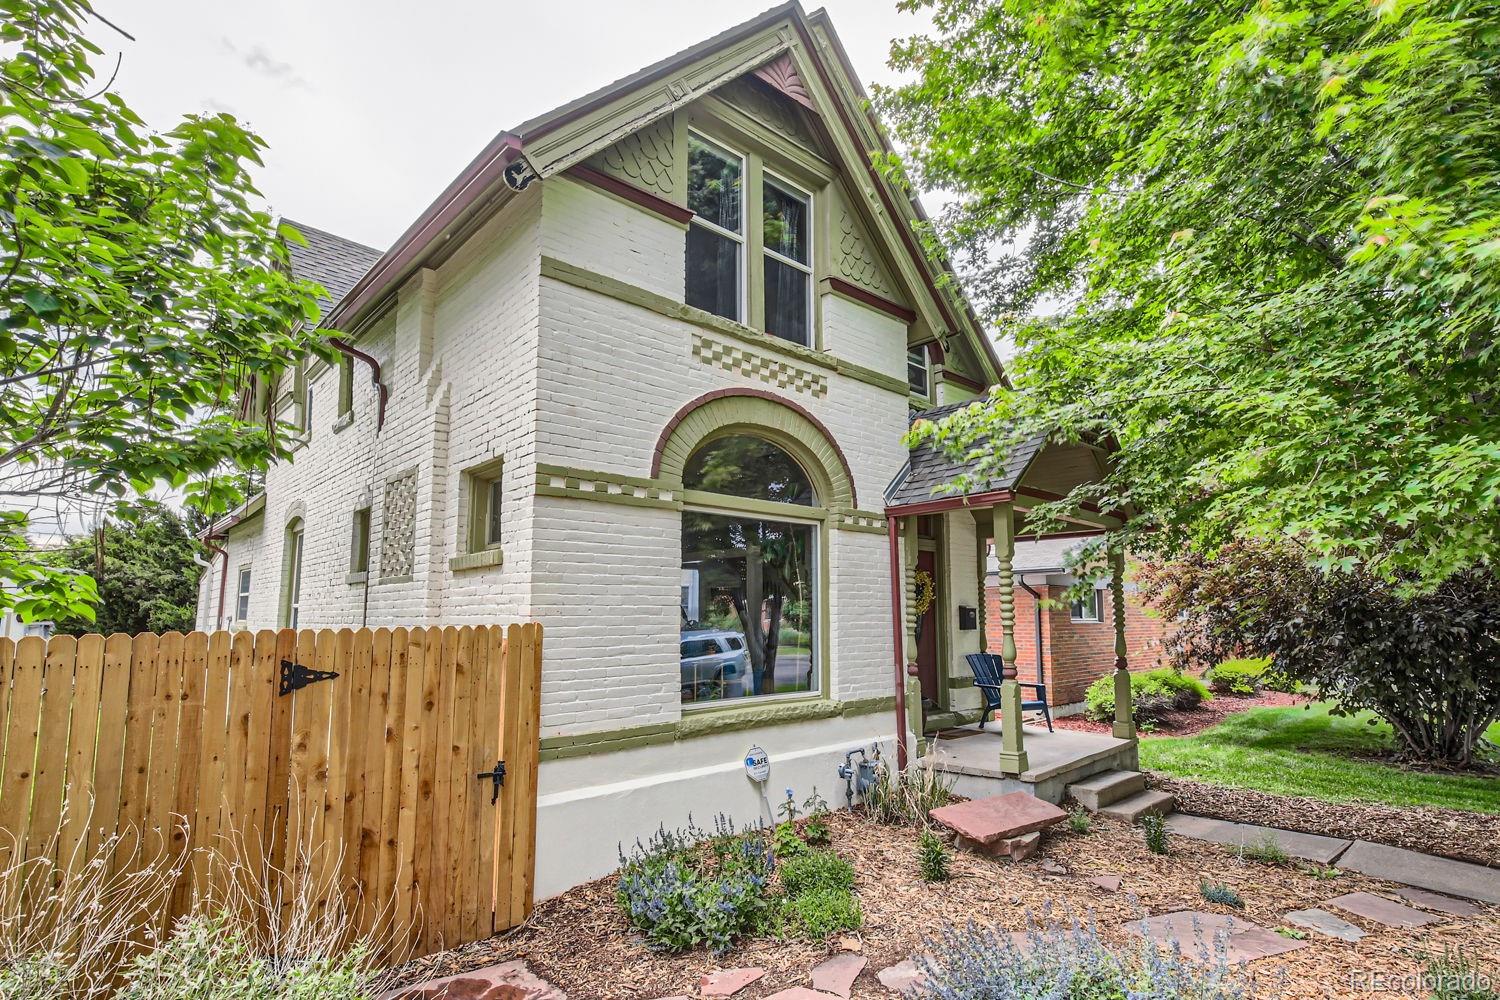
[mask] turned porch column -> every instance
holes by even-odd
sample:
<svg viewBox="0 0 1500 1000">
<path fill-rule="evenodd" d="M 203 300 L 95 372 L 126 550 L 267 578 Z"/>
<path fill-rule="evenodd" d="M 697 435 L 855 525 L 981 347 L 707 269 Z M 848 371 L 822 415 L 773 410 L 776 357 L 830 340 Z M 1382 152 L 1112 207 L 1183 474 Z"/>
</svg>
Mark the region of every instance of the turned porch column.
<svg viewBox="0 0 1500 1000">
<path fill-rule="evenodd" d="M 1003 773 L 1019 775 L 1029 768 L 1022 728 L 1021 690 L 1017 680 L 1017 652 L 1014 639 L 1015 615 L 1013 562 L 1014 558 L 1014 511 L 1009 502 L 998 504 L 992 508 L 993 534 L 998 566 L 997 583 L 999 614 L 1002 636 L 1000 655 L 1003 662 L 1001 692 L 1002 747 L 1000 754 L 1000 768 Z"/>
<path fill-rule="evenodd" d="M 1124 579 L 1125 557 L 1123 552 L 1113 551 L 1109 555 L 1111 574 L 1110 585 L 1115 636 L 1115 669 L 1114 673 L 1115 715 L 1112 734 L 1119 739 L 1136 739 L 1136 729 L 1133 719 L 1133 702 L 1128 668 L 1125 624 Z"/>
<path fill-rule="evenodd" d="M 925 753 L 923 734 L 925 721 L 917 663 L 918 658 L 916 601 L 916 577 L 919 554 L 918 519 L 915 515 L 903 518 L 904 566 L 904 659 L 906 667 L 904 682 L 907 724 L 914 740 L 917 757 Z"/>
</svg>

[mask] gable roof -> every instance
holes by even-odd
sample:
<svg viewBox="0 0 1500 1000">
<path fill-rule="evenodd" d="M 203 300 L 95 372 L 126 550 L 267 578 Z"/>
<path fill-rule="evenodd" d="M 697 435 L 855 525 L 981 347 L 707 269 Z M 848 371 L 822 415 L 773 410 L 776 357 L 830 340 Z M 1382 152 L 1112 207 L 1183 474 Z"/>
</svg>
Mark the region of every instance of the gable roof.
<svg viewBox="0 0 1500 1000">
<path fill-rule="evenodd" d="M 1046 444 L 1046 436 L 1038 434 L 1020 443 L 1008 457 L 1002 469 L 984 481 L 975 483 L 962 494 L 945 494 L 934 492 L 940 487 L 952 482 L 960 476 L 973 473 L 978 469 L 980 458 L 955 458 L 927 439 L 911 451 L 908 461 L 886 492 L 886 506 L 892 508 L 921 503 L 947 496 L 973 496 L 1016 487 L 1033 460 Z M 923 419 L 935 422 L 973 403 L 963 402 L 938 407 L 914 414 L 913 421 Z M 970 451 L 979 450 L 977 444 Z"/>
<path fill-rule="evenodd" d="M 281 223 L 296 230 L 306 242 L 304 246 L 288 239 L 287 246 L 293 277 L 318 283 L 328 293 L 317 298 L 321 318 L 327 318 L 330 311 L 369 270 L 382 255 L 379 250 L 303 223 L 283 218 Z"/>
<path fill-rule="evenodd" d="M 581 163 L 593 153 L 737 78 L 785 58 L 815 97 L 829 104 L 828 132 L 843 140 L 842 165 L 876 204 L 866 206 L 875 218 L 885 242 L 904 251 L 906 279 L 923 291 L 919 308 L 938 337 L 960 334 L 972 347 L 989 380 L 1004 380 L 1003 369 L 994 347 L 967 302 L 947 279 L 952 270 L 945 261 L 934 262 L 923 253 L 910 223 L 925 216 L 916 200 L 900 190 L 871 165 L 869 153 L 890 147 L 824 11 L 806 15 L 797 0 L 790 1 L 496 136 L 349 290 L 326 318 L 324 325 L 351 332 L 378 311 L 413 272 L 455 248 L 511 193 Z"/>
</svg>

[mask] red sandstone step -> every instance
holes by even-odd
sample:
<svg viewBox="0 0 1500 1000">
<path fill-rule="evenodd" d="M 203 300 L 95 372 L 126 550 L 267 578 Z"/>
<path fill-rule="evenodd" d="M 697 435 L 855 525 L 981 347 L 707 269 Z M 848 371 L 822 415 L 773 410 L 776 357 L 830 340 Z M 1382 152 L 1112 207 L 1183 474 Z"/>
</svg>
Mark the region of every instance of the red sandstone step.
<svg viewBox="0 0 1500 1000">
<path fill-rule="evenodd" d="M 948 805 L 930 811 L 930 817 L 970 841 L 985 845 L 1001 840 L 1018 838 L 1063 821 L 1067 814 L 1060 808 L 1026 792 L 1019 791 L 997 796 Z"/>
</svg>

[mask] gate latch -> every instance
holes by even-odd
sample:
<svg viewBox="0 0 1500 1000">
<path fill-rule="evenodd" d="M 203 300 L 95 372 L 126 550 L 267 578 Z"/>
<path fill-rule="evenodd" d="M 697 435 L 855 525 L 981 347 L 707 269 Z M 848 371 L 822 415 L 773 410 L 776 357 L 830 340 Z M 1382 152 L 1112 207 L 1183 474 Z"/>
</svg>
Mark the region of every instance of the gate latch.
<svg viewBox="0 0 1500 1000">
<path fill-rule="evenodd" d="M 282 660 L 280 664 L 281 670 L 279 689 L 279 695 L 284 696 L 317 682 L 335 679 L 340 675 L 336 672 L 316 670 L 288 660 Z"/>
<path fill-rule="evenodd" d="M 481 780 L 488 779 L 492 781 L 492 796 L 491 803 L 496 805 L 506 773 L 506 763 L 502 760 L 496 763 L 495 768 L 491 771 L 479 773 L 476 779 Z"/>
</svg>

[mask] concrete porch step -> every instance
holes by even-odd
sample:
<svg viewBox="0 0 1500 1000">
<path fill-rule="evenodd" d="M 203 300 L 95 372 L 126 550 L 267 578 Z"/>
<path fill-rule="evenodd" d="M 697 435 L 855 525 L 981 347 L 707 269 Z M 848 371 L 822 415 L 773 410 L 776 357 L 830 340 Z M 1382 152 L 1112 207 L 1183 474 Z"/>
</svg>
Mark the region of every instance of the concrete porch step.
<svg viewBox="0 0 1500 1000">
<path fill-rule="evenodd" d="M 1175 797 L 1169 793 L 1156 790 L 1145 790 L 1098 809 L 1099 814 L 1135 823 L 1143 816 L 1150 814 L 1164 816 L 1175 811 Z"/>
<path fill-rule="evenodd" d="M 1103 772 L 1068 785 L 1065 793 L 1071 796 L 1086 810 L 1094 812 L 1128 797 L 1144 791 L 1146 787 L 1145 775 L 1140 772 L 1115 769 Z"/>
</svg>

